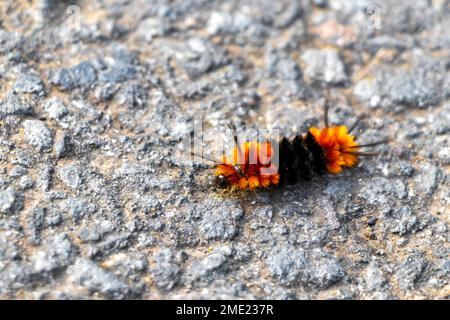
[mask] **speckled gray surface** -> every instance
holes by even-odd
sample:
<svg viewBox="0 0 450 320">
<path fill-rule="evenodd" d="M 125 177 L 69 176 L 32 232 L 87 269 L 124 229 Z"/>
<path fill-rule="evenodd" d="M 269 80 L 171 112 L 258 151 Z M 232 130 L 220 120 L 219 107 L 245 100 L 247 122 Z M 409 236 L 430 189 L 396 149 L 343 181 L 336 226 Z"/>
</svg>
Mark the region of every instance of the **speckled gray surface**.
<svg viewBox="0 0 450 320">
<path fill-rule="evenodd" d="M 227 1 L 195 0 L 100 0 L 96 1 L 4 0 L 0 2 L 0 297 L 8 299 L 101 299 L 105 298 L 172 299 L 186 298 L 307 299 L 448 299 L 450 295 L 449 224 L 450 206 L 450 2 L 445 0 L 397 1 L 338 0 L 304 1 L 243 0 Z M 370 115 L 358 129 L 363 142 L 391 136 L 392 144 L 378 147 L 382 156 L 365 160 L 341 176 L 325 176 L 277 190 L 245 193 L 225 193 L 212 188 L 207 165 L 186 165 L 173 159 L 172 153 L 190 129 L 195 115 L 203 114 L 205 134 L 219 137 L 230 118 L 241 127 L 279 129 L 288 136 L 318 123 L 325 97 L 332 106 L 331 121 L 349 123 L 361 112 Z M 206 142 L 209 151 L 215 148 L 214 139 Z"/>
</svg>

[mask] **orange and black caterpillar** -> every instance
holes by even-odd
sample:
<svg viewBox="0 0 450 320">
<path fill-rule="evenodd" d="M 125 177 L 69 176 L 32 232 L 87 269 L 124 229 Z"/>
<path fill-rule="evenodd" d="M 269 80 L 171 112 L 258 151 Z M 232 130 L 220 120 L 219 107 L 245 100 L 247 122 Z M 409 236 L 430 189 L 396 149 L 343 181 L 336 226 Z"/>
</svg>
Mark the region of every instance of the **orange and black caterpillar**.
<svg viewBox="0 0 450 320">
<path fill-rule="evenodd" d="M 363 145 L 359 145 L 356 141 L 356 137 L 351 133 L 363 117 L 359 117 L 349 129 L 346 125 L 328 126 L 328 108 L 325 106 L 324 119 L 324 128 L 320 129 L 313 127 L 309 129 L 307 133 L 302 135 L 298 134 L 292 139 L 284 137 L 277 143 L 249 141 L 239 146 L 235 127 L 232 123 L 228 126 L 233 130 L 235 146 L 230 157 L 223 156 L 222 161 L 215 161 L 215 186 L 222 189 L 229 188 L 241 190 L 252 190 L 296 183 L 300 179 L 309 180 L 314 173 L 322 174 L 326 172 L 337 174 L 341 173 L 344 168 L 350 168 L 356 165 L 360 156 L 372 156 L 378 154 L 374 153 L 361 152 L 360 148 L 374 146 L 388 142 L 388 140 L 379 141 Z M 275 171 L 266 170 L 273 165 L 264 160 L 272 156 L 278 151 L 278 165 Z M 261 151 L 266 156 L 261 160 Z"/>
</svg>

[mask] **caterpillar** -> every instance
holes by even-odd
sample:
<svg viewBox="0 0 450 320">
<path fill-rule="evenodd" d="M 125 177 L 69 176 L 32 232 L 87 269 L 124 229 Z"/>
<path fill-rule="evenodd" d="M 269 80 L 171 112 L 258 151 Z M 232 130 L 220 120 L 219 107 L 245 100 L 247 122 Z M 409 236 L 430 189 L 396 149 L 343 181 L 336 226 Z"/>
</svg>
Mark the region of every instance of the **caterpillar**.
<svg viewBox="0 0 450 320">
<path fill-rule="evenodd" d="M 323 118 L 324 128 L 311 127 L 305 134 L 298 134 L 293 138 L 282 137 L 279 142 L 266 142 L 248 141 L 242 144 L 238 144 L 236 125 L 231 122 L 228 127 L 233 131 L 234 147 L 230 155 L 222 157 L 221 161 L 201 157 L 215 163 L 215 177 L 214 184 L 218 189 L 247 190 L 265 189 L 295 183 L 301 179 L 310 180 L 314 173 L 319 174 L 329 173 L 334 174 L 339 174 L 345 169 L 354 167 L 358 162 L 360 157 L 375 156 L 379 153 L 361 151 L 362 148 L 371 147 L 390 142 L 388 139 L 365 144 L 357 144 L 357 137 L 351 133 L 365 116 L 359 116 L 351 127 L 344 125 L 329 125 L 328 118 L 328 106 L 325 105 Z M 276 154 L 279 162 L 276 166 L 267 160 L 273 159 Z"/>
</svg>

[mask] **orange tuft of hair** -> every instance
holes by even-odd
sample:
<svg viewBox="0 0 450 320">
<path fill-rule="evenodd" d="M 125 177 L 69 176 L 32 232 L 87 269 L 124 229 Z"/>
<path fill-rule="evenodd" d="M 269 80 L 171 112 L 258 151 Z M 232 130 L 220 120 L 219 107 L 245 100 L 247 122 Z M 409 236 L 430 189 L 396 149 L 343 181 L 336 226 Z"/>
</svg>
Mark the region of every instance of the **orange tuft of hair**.
<svg viewBox="0 0 450 320">
<path fill-rule="evenodd" d="M 279 181 L 279 174 L 277 168 L 271 165 L 270 159 L 273 153 L 272 145 L 268 142 L 260 143 L 252 141 L 245 143 L 238 147 L 234 147 L 231 157 L 223 156 L 223 163 L 216 166 L 215 176 L 223 175 L 227 180 L 230 186 L 235 189 L 244 190 L 254 190 L 260 188 L 269 188 L 267 187 L 278 185 Z"/>
<path fill-rule="evenodd" d="M 327 162 L 327 171 L 334 174 L 342 173 L 343 167 L 352 167 L 356 165 L 358 158 L 357 153 L 359 149 L 354 136 L 348 133 L 348 128 L 345 126 L 337 126 L 320 129 L 314 127 L 309 129 L 309 131 L 314 137 L 318 144 L 323 148 Z"/>
</svg>

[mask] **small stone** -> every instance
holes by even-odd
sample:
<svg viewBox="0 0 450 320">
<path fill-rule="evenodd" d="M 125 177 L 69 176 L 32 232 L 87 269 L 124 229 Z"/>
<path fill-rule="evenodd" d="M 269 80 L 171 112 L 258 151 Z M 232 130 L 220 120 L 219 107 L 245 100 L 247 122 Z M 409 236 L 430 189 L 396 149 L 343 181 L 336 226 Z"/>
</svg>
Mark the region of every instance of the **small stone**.
<svg viewBox="0 0 450 320">
<path fill-rule="evenodd" d="M 97 79 L 97 73 L 95 67 L 90 62 L 84 61 L 79 64 L 71 69 L 72 76 L 74 83 L 75 87 L 85 88 L 89 88 Z"/>
<path fill-rule="evenodd" d="M 21 165 L 15 165 L 11 170 L 9 174 L 12 177 L 17 178 L 22 176 L 26 174 L 27 172 L 27 168 Z"/>
<path fill-rule="evenodd" d="M 318 81 L 319 82 L 325 82 L 331 84 L 343 84 L 347 79 L 345 71 L 345 67 L 341 59 L 340 59 L 338 51 L 330 49 L 324 49 L 320 50 L 316 49 L 309 49 L 301 56 L 305 64 L 305 77 L 312 82 Z"/>
<path fill-rule="evenodd" d="M 220 273 L 225 271 L 225 267 L 229 259 L 233 254 L 233 249 L 228 246 L 224 246 L 216 249 L 213 252 L 202 259 L 193 263 L 187 272 L 187 278 L 194 284 L 201 282 L 202 283 L 208 283 L 212 281 L 215 274 Z"/>
<path fill-rule="evenodd" d="M 53 119 L 58 120 L 68 114 L 68 110 L 63 101 L 55 97 L 52 97 L 44 103 L 43 107 L 46 113 Z"/>
<path fill-rule="evenodd" d="M 274 277 L 279 280 L 282 284 L 289 285 L 295 284 L 299 279 L 301 277 L 305 277 L 307 267 L 308 263 L 305 253 L 302 249 L 297 249 L 293 247 L 285 246 L 287 247 L 276 248 L 271 251 L 268 256 L 266 260 L 266 264 L 269 270 L 270 275 Z"/>
<path fill-rule="evenodd" d="M 287 58 L 283 59 L 281 59 L 277 64 L 277 74 L 280 79 L 293 80 L 298 80 L 301 76 L 301 72 L 298 65 L 297 64 L 294 60 Z"/>
<path fill-rule="evenodd" d="M 18 194 L 15 190 L 11 189 L 8 189 L 4 190 L 0 190 L 0 213 L 7 214 L 13 214 L 15 209 L 21 209 L 23 205 L 23 204 L 20 199 Z"/>
<path fill-rule="evenodd" d="M 41 240 L 41 232 L 44 227 L 44 222 L 47 209 L 42 207 L 34 207 L 31 211 L 27 218 L 27 223 L 30 230 L 30 235 L 29 237 L 32 244 L 36 245 L 40 244 Z"/>
<path fill-rule="evenodd" d="M 71 197 L 64 201 L 62 205 L 63 210 L 64 210 L 69 213 L 73 220 L 76 222 L 80 221 L 81 219 L 87 215 L 94 213 L 96 209 L 95 205 L 92 204 L 81 200 L 80 199 Z"/>
<path fill-rule="evenodd" d="M 38 184 L 42 189 L 44 191 L 49 191 L 52 181 L 52 174 L 54 170 L 53 166 L 49 165 L 44 165 L 39 168 L 39 175 Z"/>
<path fill-rule="evenodd" d="M 141 234 L 139 234 L 138 239 L 137 239 L 140 246 L 144 247 L 145 248 L 154 246 L 157 244 L 157 240 L 153 237 L 149 235 Z"/>
<path fill-rule="evenodd" d="M 345 274 L 344 270 L 335 258 L 320 250 L 314 250 L 309 253 L 301 249 L 297 249 L 291 246 L 276 248 L 270 252 L 266 260 L 266 264 L 271 275 L 279 280 L 282 284 L 289 285 L 293 285 L 297 283 L 301 283 L 307 286 L 312 287 L 326 288 L 344 278 Z"/>
<path fill-rule="evenodd" d="M 395 112 L 400 106 L 424 108 L 437 105 L 443 100 L 444 84 L 443 76 L 438 70 L 444 69 L 443 61 L 434 59 L 422 53 L 418 54 L 413 50 L 411 68 L 407 69 L 403 68 L 383 67 L 378 68 L 375 73 L 361 80 L 355 85 L 353 94 L 361 101 L 368 103 L 370 107 L 382 107 L 386 109 L 393 109 Z"/>
<path fill-rule="evenodd" d="M 29 168 L 33 161 L 32 162 L 32 157 L 30 153 L 26 150 L 21 149 L 17 149 L 15 154 L 16 156 L 16 162 L 13 162 L 19 164 L 27 168 Z"/>
<path fill-rule="evenodd" d="M 87 89 L 93 85 L 97 79 L 97 72 L 94 66 L 89 61 L 85 61 L 71 68 L 63 68 L 55 70 L 50 77 L 50 81 L 64 91 L 68 91 L 72 90 L 76 88 Z"/>
<path fill-rule="evenodd" d="M 386 90 L 389 98 L 393 103 L 398 103 L 409 106 L 416 105 L 420 107 L 424 107 L 437 104 L 440 100 L 441 96 L 427 79 L 423 75 L 414 73 L 407 73 L 403 71 L 400 71 L 396 74 L 386 74 L 384 78 L 383 90 Z"/>
<path fill-rule="evenodd" d="M 236 202 L 230 200 L 226 200 L 220 203 L 214 202 L 207 202 L 205 206 L 200 206 L 196 209 L 203 213 L 203 215 L 199 227 L 201 232 L 205 235 L 207 239 L 221 239 L 223 240 L 230 239 L 237 234 L 238 230 L 237 222 L 244 214 L 242 207 Z"/>
<path fill-rule="evenodd" d="M 76 85 L 72 76 L 70 69 L 62 68 L 63 69 L 56 70 L 52 75 L 50 79 L 50 82 L 56 85 L 63 90 L 67 91 L 73 89 L 77 86 Z"/>
<path fill-rule="evenodd" d="M 102 83 L 97 86 L 97 87 L 94 94 L 97 100 L 102 101 L 104 102 L 109 101 L 113 98 L 118 89 L 117 85 L 116 85 L 112 83 Z"/>
<path fill-rule="evenodd" d="M 166 35 L 171 31 L 171 27 L 169 22 L 167 19 L 160 17 L 151 17 L 140 21 L 139 26 L 136 33 L 141 40 L 146 41 L 152 41 L 154 38 L 159 37 Z"/>
<path fill-rule="evenodd" d="M 396 243 L 397 245 L 397 246 L 401 247 L 406 245 L 409 241 L 408 238 L 404 237 L 399 239 L 398 239 Z"/>
<path fill-rule="evenodd" d="M 117 94 L 117 100 L 120 105 L 124 105 L 131 109 L 138 107 L 142 107 L 145 103 L 147 95 L 146 91 L 141 85 L 137 84 L 133 84 L 126 87 Z"/>
<path fill-rule="evenodd" d="M 103 239 L 103 238 L 106 234 L 111 233 L 114 229 L 114 224 L 108 220 L 104 220 L 99 223 L 98 222 L 95 226 L 89 227 L 83 227 L 78 233 L 79 238 L 85 243 L 90 242 L 96 242 Z"/>
<path fill-rule="evenodd" d="M 63 268 L 67 267 L 73 262 L 75 255 L 75 248 L 66 234 L 62 233 L 53 237 L 50 241 L 46 243 L 42 249 L 38 251 L 32 256 L 30 258 L 33 267 L 33 271 L 38 274 L 42 273 L 46 273 L 59 271 Z"/>
<path fill-rule="evenodd" d="M 276 10 L 274 13 L 274 19 L 273 23 L 275 27 L 280 28 L 286 28 L 293 24 L 300 17 L 302 13 L 302 9 L 300 3 L 301 2 L 292 1 L 294 2 L 288 2 L 284 3 L 280 2 L 275 2 Z"/>
<path fill-rule="evenodd" d="M 101 268 L 91 261 L 84 258 L 78 258 L 68 271 L 69 279 L 73 284 L 83 287 L 92 292 L 97 292 L 104 295 L 108 298 L 117 299 L 123 299 L 137 297 L 137 292 L 115 276 L 115 275 Z"/>
<path fill-rule="evenodd" d="M 376 95 L 374 96 L 370 99 L 370 107 L 375 108 L 376 108 L 380 105 L 381 99 L 379 96 Z"/>
<path fill-rule="evenodd" d="M 23 102 L 18 96 L 14 94 L 9 94 L 5 102 L 1 103 L 0 104 L 0 119 L 7 115 L 20 115 L 22 116 L 31 115 L 35 112 L 32 106 L 26 102 Z"/>
<path fill-rule="evenodd" d="M 213 12 L 210 16 L 209 20 L 208 20 L 206 28 L 209 34 L 214 35 L 221 33 L 229 33 L 234 31 L 233 21 L 233 17 L 229 13 L 221 12 Z"/>
<path fill-rule="evenodd" d="M 440 171 L 435 165 L 427 163 L 421 166 L 419 170 L 418 174 L 415 178 L 415 181 L 419 190 L 424 193 L 430 195 L 434 192 L 438 184 L 438 175 Z"/>
<path fill-rule="evenodd" d="M 372 262 L 367 268 L 364 275 L 364 278 L 367 289 L 371 291 L 378 291 L 382 290 L 386 287 L 387 283 L 387 281 L 383 275 L 382 271 L 379 269 L 378 265 L 374 262 Z"/>
<path fill-rule="evenodd" d="M 112 53 L 111 55 L 114 60 L 115 63 L 122 63 L 128 65 L 137 65 L 139 61 L 139 57 L 137 52 L 135 51 L 131 51 L 124 46 L 117 45 L 113 45 Z"/>
<path fill-rule="evenodd" d="M 379 107 L 380 103 L 380 96 L 378 96 L 379 90 L 378 83 L 375 77 L 367 77 L 357 82 L 354 87 L 353 91 L 353 95 L 358 98 L 358 100 L 368 103 L 371 108 L 375 108 Z"/>
<path fill-rule="evenodd" d="M 132 242 L 131 233 L 129 232 L 122 232 L 120 233 L 114 233 L 105 241 L 100 245 L 96 249 L 97 252 L 91 257 L 96 257 L 96 258 L 109 255 L 125 249 L 129 248 Z"/>
<path fill-rule="evenodd" d="M 344 270 L 337 260 L 337 259 L 326 253 L 322 251 L 318 250 L 314 250 L 310 257 L 309 262 L 310 267 L 308 268 L 309 276 L 308 283 L 314 286 L 321 288 L 326 288 L 344 278 L 345 274 Z"/>
<path fill-rule="evenodd" d="M 54 150 L 56 158 L 61 158 L 65 156 L 69 153 L 70 149 L 70 140 L 69 135 L 65 133 L 61 133 L 56 136 L 54 147 Z"/>
<path fill-rule="evenodd" d="M 232 15 L 232 14 L 225 12 L 220 12 L 216 11 L 211 14 L 206 26 L 208 33 L 212 35 L 223 34 L 244 34 L 249 31 L 252 32 L 251 28 L 255 26 L 252 17 L 246 13 L 240 12 Z"/>
<path fill-rule="evenodd" d="M 422 254 L 417 252 L 409 254 L 405 260 L 397 266 L 397 270 L 395 274 L 397 280 L 402 288 L 405 289 L 413 288 L 414 286 L 419 280 L 425 269 L 429 265 L 428 261 L 424 258 Z"/>
<path fill-rule="evenodd" d="M 389 179 L 382 177 L 374 177 L 370 179 L 365 179 L 361 184 L 358 196 L 365 200 L 367 204 L 379 204 L 388 203 L 389 201 L 393 201 L 393 199 L 404 199 L 408 196 L 406 185 L 402 180 L 398 179 Z"/>
<path fill-rule="evenodd" d="M 208 72 L 225 65 L 228 64 L 229 60 L 224 51 L 207 40 L 200 38 L 192 38 L 187 41 L 187 48 L 183 48 L 182 61 L 183 66 L 190 78 L 197 78 Z"/>
<path fill-rule="evenodd" d="M 53 142 L 52 134 L 45 124 L 45 123 L 39 120 L 27 120 L 23 122 L 24 131 L 25 135 L 25 139 L 28 144 L 38 149 L 39 151 L 51 149 Z"/>
<path fill-rule="evenodd" d="M 276 50 L 270 50 L 266 55 L 265 59 L 266 61 L 266 68 L 270 73 L 271 75 L 275 76 L 279 79 L 284 80 L 300 80 L 302 74 L 297 62 L 290 57 L 282 51 Z"/>
<path fill-rule="evenodd" d="M 5 54 L 14 50 L 16 50 L 21 47 L 21 43 L 24 41 L 24 37 L 21 33 L 15 32 L 10 32 L 5 30 L 7 29 L 3 28 L 1 29 L 0 30 L 0 43 L 2 44 L 0 47 L 0 52 L 1 54 Z"/>
<path fill-rule="evenodd" d="M 254 214 L 262 218 L 264 218 L 271 219 L 273 216 L 273 211 L 271 206 L 261 206 L 263 207 L 258 207 L 254 212 Z"/>
<path fill-rule="evenodd" d="M 159 199 L 152 195 L 136 195 L 136 200 L 132 205 L 132 210 L 139 210 L 145 213 L 146 214 L 156 214 L 160 213 L 163 207 L 163 202 Z"/>
<path fill-rule="evenodd" d="M 115 274 L 123 276 L 127 276 L 129 278 L 138 280 L 141 278 L 141 274 L 146 271 L 148 264 L 146 255 L 138 253 L 139 254 L 127 253 L 122 253 L 115 255 L 104 264 L 109 268 L 107 269 L 114 270 Z"/>
<path fill-rule="evenodd" d="M 100 240 L 101 238 L 101 234 L 95 229 L 89 230 L 91 229 L 85 228 L 83 228 L 78 234 L 79 238 L 85 243 L 90 242 L 96 242 Z"/>
<path fill-rule="evenodd" d="M 43 83 L 39 76 L 38 75 L 28 74 L 30 75 L 25 75 L 19 78 L 15 83 L 13 87 L 13 91 L 19 93 L 31 93 L 42 94 L 44 89 Z"/>
<path fill-rule="evenodd" d="M 79 171 L 77 167 L 71 165 L 67 165 L 59 169 L 59 176 L 62 181 L 69 187 L 73 189 L 77 189 L 80 186 L 81 182 L 81 178 L 79 174 Z"/>
<path fill-rule="evenodd" d="M 132 65 L 120 63 L 115 65 L 114 65 L 104 71 L 100 74 L 99 79 L 101 82 L 110 83 L 119 83 L 124 82 L 128 80 L 135 79 L 137 72 L 136 68 Z"/>
<path fill-rule="evenodd" d="M 47 214 L 45 217 L 45 224 L 50 227 L 54 227 L 59 225 L 62 221 L 62 217 L 60 212 L 58 211 L 53 211 L 49 213 L 47 210 Z"/>
<path fill-rule="evenodd" d="M 150 272 L 157 285 L 160 289 L 171 290 L 180 280 L 181 271 L 175 262 L 175 256 L 174 252 L 169 249 L 162 248 L 154 257 L 155 262 L 155 266 L 150 269 Z"/>
<path fill-rule="evenodd" d="M 403 206 L 402 208 L 389 210 L 381 216 L 382 217 L 390 232 L 399 234 L 404 235 L 408 233 L 416 230 L 418 226 L 418 221 L 417 217 L 413 213 L 411 208 L 407 206 Z"/>
<path fill-rule="evenodd" d="M 4 267 L 2 267 L 2 272 L 0 272 L 0 293 L 3 295 L 7 294 L 11 294 L 15 291 L 23 288 L 32 281 L 29 269 L 18 261 L 12 261 Z"/>
<path fill-rule="evenodd" d="M 34 180 L 28 176 L 23 176 L 19 179 L 19 183 L 21 190 L 25 190 L 33 187 L 34 185 Z"/>
<path fill-rule="evenodd" d="M 367 221 L 367 223 L 368 225 L 374 227 L 377 222 L 378 218 L 377 220 L 377 217 L 369 217 Z"/>
</svg>

